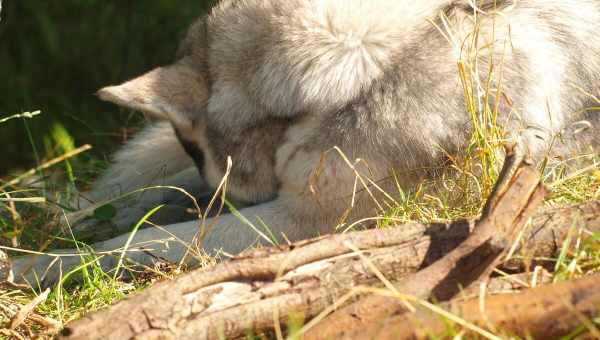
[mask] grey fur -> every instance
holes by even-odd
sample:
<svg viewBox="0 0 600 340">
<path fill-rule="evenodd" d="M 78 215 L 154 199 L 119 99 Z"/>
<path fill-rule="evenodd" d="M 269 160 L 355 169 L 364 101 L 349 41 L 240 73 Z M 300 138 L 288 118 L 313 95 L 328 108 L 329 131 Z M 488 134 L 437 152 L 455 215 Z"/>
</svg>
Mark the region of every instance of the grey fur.
<svg viewBox="0 0 600 340">
<path fill-rule="evenodd" d="M 227 156 L 234 160 L 227 194 L 252 206 L 239 211 L 258 225 L 258 216 L 272 228 L 273 234 L 295 240 L 331 231 L 338 218 L 355 202 L 348 216 L 349 222 L 379 213 L 377 200 L 384 195 L 372 187 L 354 191 L 355 173 L 343 158 L 331 151 L 335 145 L 351 159 L 365 159 L 370 177 L 390 193 L 394 182 L 387 180 L 390 169 L 395 169 L 401 186 L 411 188 L 420 177 L 431 175 L 417 170 L 441 165 L 446 153 L 457 154 L 466 146 L 472 129 L 455 63 L 475 31 L 473 14 L 478 13 L 478 62 L 483 85 L 487 83 L 488 70 L 494 64 L 491 89 L 501 86 L 504 98 L 499 105 L 504 115 L 499 118 L 512 138 L 521 139 L 535 159 L 551 154 L 569 155 L 573 150 L 597 153 L 600 140 L 598 114 L 584 109 L 594 102 L 600 83 L 600 0 L 561 0 L 479 1 L 479 13 L 467 1 L 357 0 L 225 0 L 192 26 L 173 65 L 161 68 L 124 84 L 100 90 L 100 97 L 171 122 L 179 137 L 200 167 L 198 180 L 215 189 L 224 174 Z M 213 254 L 218 248 L 234 254 L 262 239 L 232 213 L 207 221 L 213 228 L 203 241 L 202 248 Z M 172 239 L 171 245 L 154 244 L 152 254 L 179 262 L 186 248 Z M 201 223 L 195 221 L 165 227 L 181 240 L 191 242 Z M 133 240 L 138 243 L 173 236 L 153 228 L 140 231 Z M 95 250 L 112 250 L 123 246 L 128 234 L 96 245 Z M 177 158 L 167 163 L 179 171 L 192 164 L 178 149 Z M 156 160 L 156 149 L 137 150 L 135 158 Z M 152 263 L 152 257 L 144 253 L 132 253 L 127 257 L 143 264 Z M 587 131 L 572 135 L 573 127 L 581 120 L 588 120 Z M 37 257 L 33 268 L 38 271 L 48 264 L 48 258 Z M 16 263 L 17 273 L 23 273 L 25 260 Z M 107 257 L 102 264 L 109 269 L 115 264 Z M 56 268 L 47 276 L 50 281 L 56 279 Z M 554 143 L 557 135 L 563 136 L 564 143 Z M 136 176 L 118 182 L 138 182 Z M 121 173 L 119 161 L 112 173 Z M 172 145 L 174 132 L 167 138 Z"/>
</svg>

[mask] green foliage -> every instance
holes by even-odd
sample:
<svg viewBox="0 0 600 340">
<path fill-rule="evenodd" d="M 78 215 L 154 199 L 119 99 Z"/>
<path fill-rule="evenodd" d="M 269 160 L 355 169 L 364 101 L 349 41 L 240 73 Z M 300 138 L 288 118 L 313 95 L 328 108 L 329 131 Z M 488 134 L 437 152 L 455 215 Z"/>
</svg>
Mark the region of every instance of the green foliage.
<svg viewBox="0 0 600 340">
<path fill-rule="evenodd" d="M 121 142 L 124 129 L 140 121 L 139 115 L 133 120 L 114 106 L 100 102 L 93 94 L 101 87 L 119 82 L 171 61 L 179 39 L 195 17 L 206 11 L 212 0 L 85 0 L 42 1 L 38 0 L 10 0 L 3 3 L 0 33 L 0 117 L 44 107 L 44 114 L 26 122 L 35 142 L 35 149 L 48 151 L 43 144 L 45 138 L 54 139 L 55 126 L 61 126 L 70 133 L 76 146 L 87 143 L 94 145 L 94 156 L 102 156 Z M 0 164 L 0 175 L 22 168 L 29 168 L 36 162 L 31 145 L 27 143 L 27 133 L 22 119 L 12 119 L 3 124 L 0 139 L 3 160 Z M 60 155 L 60 146 L 56 154 L 40 154 L 42 158 Z"/>
<path fill-rule="evenodd" d="M 106 204 L 94 210 L 93 215 L 94 218 L 99 221 L 108 221 L 113 218 L 116 214 L 117 212 L 116 208 L 112 205 L 110 204 Z"/>
</svg>

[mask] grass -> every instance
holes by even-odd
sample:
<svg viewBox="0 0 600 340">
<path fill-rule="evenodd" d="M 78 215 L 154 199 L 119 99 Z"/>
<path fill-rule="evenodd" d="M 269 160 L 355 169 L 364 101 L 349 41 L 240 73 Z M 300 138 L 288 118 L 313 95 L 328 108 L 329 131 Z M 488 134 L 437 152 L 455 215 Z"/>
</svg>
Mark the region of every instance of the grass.
<svg viewBox="0 0 600 340">
<path fill-rule="evenodd" d="M 63 125 L 76 142 L 94 144 L 94 150 L 81 157 L 79 161 L 101 159 L 115 149 L 124 134 L 122 130 L 140 122 L 139 117 L 126 110 L 116 115 L 113 107 L 97 99 L 93 94 L 101 87 L 128 79 L 158 65 L 163 65 L 172 61 L 179 39 L 195 17 L 208 9 L 215 0 L 182 0 L 175 2 L 168 0 L 66 0 L 54 2 L 24 0 L 20 1 L 3 1 L 0 25 L 0 73 L 2 77 L 0 88 L 3 97 L 0 103 L 0 116 L 41 108 L 45 112 L 34 120 L 28 120 L 26 128 L 22 120 L 12 120 L 5 123 L 0 136 L 0 145 L 11 146 L 3 148 L 3 160 L 0 164 L 0 173 L 17 172 L 36 162 L 31 146 L 22 136 L 27 128 L 34 137 L 33 142 L 41 157 L 54 151 L 55 156 L 60 154 L 60 150 L 52 150 L 57 145 L 46 145 L 46 139 L 51 137 L 53 125 Z"/>
<path fill-rule="evenodd" d="M 472 61 L 477 59 L 477 32 L 473 32 L 473 41 L 467 43 L 463 57 L 458 64 L 458 72 L 464 88 L 465 105 L 473 123 L 473 135 L 462 157 L 449 157 L 449 163 L 434 180 L 423 181 L 414 191 L 409 192 L 398 186 L 395 199 L 386 203 L 386 212 L 376 219 L 378 227 L 387 227 L 398 223 L 415 221 L 427 223 L 477 216 L 497 177 L 498 152 L 504 141 L 503 129 L 496 123 L 499 105 L 493 104 L 502 99 L 501 90 L 494 91 L 480 83 L 479 71 Z M 47 223 L 52 214 L 47 205 L 64 208 L 62 204 L 78 186 L 85 186 L 104 165 L 103 161 L 92 158 L 85 162 L 75 158 L 64 158 L 51 169 L 38 168 L 18 182 L 0 193 L 0 242 L 15 248 L 20 247 L 45 250 L 66 243 L 86 247 L 80 240 L 71 234 L 57 230 Z M 181 272 L 182 268 L 162 263 L 145 271 L 135 272 L 132 279 L 125 280 L 115 275 L 110 275 L 100 270 L 95 258 L 82 257 L 77 273 L 82 279 L 77 283 L 69 282 L 68 277 L 76 273 L 65 273 L 65 277 L 50 293 L 45 301 L 35 308 L 34 314 L 65 324 L 87 313 L 109 305 L 131 293 L 142 290 L 158 280 L 169 279 Z M 567 162 L 548 165 L 544 181 L 553 191 L 545 204 L 552 206 L 577 203 L 600 199 L 600 160 L 597 155 L 589 155 L 594 163 L 583 171 L 566 174 Z M 554 281 L 571 280 L 600 270 L 600 234 L 584 240 L 576 231 L 553 260 L 555 264 Z M 0 325 L 7 323 L 14 313 L 32 300 L 41 291 L 34 282 L 32 291 L 0 287 Z M 56 123 L 43 141 L 44 148 L 61 155 L 77 149 L 68 129 Z M 41 336 L 48 337 L 48 327 L 29 320 L 15 330 L 0 332 L 0 338 Z M 53 191 L 57 181 L 62 189 L 52 202 L 31 203 Z M 460 336 L 463 328 L 450 321 L 445 337 Z M 292 317 L 290 328 L 293 332 L 301 328 L 304 322 L 301 316 Z M 9 116 L 0 122 L 19 119 L 34 119 L 37 113 Z M 268 226 L 254 226 L 267 240 L 272 238 Z M 573 338 L 586 331 L 585 327 L 575 331 L 569 338 Z M 588 321 L 593 325 L 600 325 L 600 318 Z M 340 230 L 350 230 L 352 226 L 342 225 Z M 36 145 L 32 135 L 29 143 Z M 489 64 L 502 64 L 501 60 Z M 38 164 L 43 164 L 45 160 L 39 159 Z M 25 201 L 15 202 L 14 197 Z"/>
<path fill-rule="evenodd" d="M 493 184 L 495 173 L 489 174 L 489 182 L 484 182 L 481 176 L 472 175 L 478 165 L 479 148 L 484 146 L 474 144 L 472 151 L 462 159 L 456 160 L 440 178 L 424 182 L 412 193 L 403 192 L 399 189 L 399 198 L 387 213 L 379 219 L 379 226 L 383 227 L 400 222 L 418 221 L 429 222 L 475 216 L 479 211 L 486 195 Z M 85 313 L 105 307 L 132 293 L 143 289 L 157 280 L 170 278 L 180 272 L 180 268 L 166 265 L 139 273 L 131 280 L 124 280 L 101 271 L 93 258 L 84 258 L 78 271 L 82 278 L 81 283 L 69 284 L 69 273 L 51 292 L 46 300 L 36 308 L 35 313 L 63 324 L 81 317 Z M 17 245 L 44 249 L 49 244 L 42 242 L 51 235 L 57 235 L 56 230 L 45 230 L 48 213 L 44 206 L 36 206 L 26 202 L 21 204 L 25 209 L 15 209 L 13 201 L 0 202 L 1 209 L 5 212 L 0 219 L 3 243 L 10 244 L 18 239 Z M 583 202 L 600 198 L 600 163 L 597 159 L 595 164 L 574 175 L 566 175 L 558 170 L 544 180 L 551 187 L 552 193 L 546 204 L 559 205 Z M 555 259 L 554 281 L 570 280 L 600 270 L 600 234 L 587 240 L 575 242 L 580 235 L 575 234 Z M 0 311 L 0 325 L 10 319 L 11 314 L 42 291 L 34 288 L 32 292 L 0 289 L 0 304 L 8 306 Z M 51 171 L 61 174 L 67 183 L 73 183 L 71 178 L 81 172 L 73 159 L 70 165 L 62 164 L 62 168 L 57 166 Z M 10 192 L 3 197 L 34 198 L 39 197 L 41 189 L 22 187 Z M 44 335 L 45 328 L 29 321 L 16 330 L 26 338 L 29 333 Z M 61 238 L 58 243 L 82 244 L 71 236 L 71 238 Z M 42 188 L 49 188 L 52 184 L 48 177 L 44 177 Z M 461 327 L 449 326 L 449 331 L 460 332 Z M 62 131 L 63 139 L 68 140 L 67 131 Z M 67 151 L 75 147 L 71 145 L 63 149 Z M 261 226 L 261 231 L 269 229 Z M 66 144 L 57 140 L 57 144 Z"/>
</svg>

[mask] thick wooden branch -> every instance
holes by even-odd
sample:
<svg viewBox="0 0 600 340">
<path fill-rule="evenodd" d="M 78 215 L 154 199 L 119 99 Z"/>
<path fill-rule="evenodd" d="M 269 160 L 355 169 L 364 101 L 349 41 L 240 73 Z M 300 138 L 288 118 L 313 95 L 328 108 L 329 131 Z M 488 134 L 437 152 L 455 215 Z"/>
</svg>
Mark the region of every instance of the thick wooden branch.
<svg viewBox="0 0 600 340">
<path fill-rule="evenodd" d="M 464 301 L 453 301 L 440 306 L 454 316 L 470 324 L 497 334 L 504 334 L 522 338 L 545 339 L 557 339 L 568 334 L 579 326 L 585 326 L 585 322 L 597 317 L 600 304 L 600 274 L 573 281 L 551 285 L 546 285 L 511 294 L 487 295 L 484 299 L 476 298 Z M 432 335 L 441 334 L 447 329 L 448 321 L 445 317 L 422 306 L 414 313 L 409 313 L 383 320 L 378 324 L 347 335 L 343 339 L 376 339 L 380 340 L 429 339 Z M 466 331 L 465 337 L 469 338 L 478 335 L 471 330 L 458 326 Z M 594 334 L 594 339 L 600 335 Z"/>
<path fill-rule="evenodd" d="M 394 287 L 399 293 L 419 299 L 445 301 L 458 292 L 458 286 L 466 287 L 479 277 L 487 277 L 493 268 L 497 266 L 500 255 L 504 250 L 516 242 L 515 236 L 520 233 L 534 211 L 542 202 L 547 192 L 540 182 L 539 173 L 535 167 L 512 162 L 516 158 L 511 154 L 503 171 L 509 177 L 501 177 L 484 211 L 484 216 L 478 221 L 472 234 L 456 248 L 431 265 L 401 280 Z M 346 334 L 368 328 L 391 315 L 396 315 L 407 311 L 406 302 L 376 294 L 371 294 L 333 313 L 302 337 L 307 340 L 320 339 L 337 339 Z"/>
<path fill-rule="evenodd" d="M 429 265 L 456 247 L 468 237 L 473 227 L 471 223 L 464 221 L 450 224 L 407 224 L 384 230 L 372 230 L 333 235 L 278 248 L 268 248 L 245 254 L 242 258 L 219 264 L 215 267 L 196 270 L 168 282 L 161 282 L 143 292 L 133 295 L 108 309 L 90 314 L 68 325 L 63 332 L 63 339 L 151 338 L 163 336 L 174 339 L 216 339 L 221 336 L 230 337 L 244 335 L 248 328 L 262 329 L 273 327 L 275 314 L 284 322 L 291 311 L 303 312 L 307 318 L 313 317 L 354 287 L 361 286 L 381 287 L 381 283 L 367 266 L 343 244 L 349 243 L 362 250 L 364 255 L 390 280 L 394 281 Z M 551 257 L 559 249 L 572 226 L 592 231 L 600 231 L 600 201 L 572 206 L 542 209 L 534 217 L 530 226 L 523 235 L 525 255 L 532 257 Z M 281 270 L 281 277 L 276 277 Z"/>
<path fill-rule="evenodd" d="M 429 226 L 412 224 L 386 230 L 377 230 L 330 236 L 298 243 L 288 247 L 262 249 L 244 254 L 236 259 L 207 269 L 195 271 L 169 282 L 164 282 L 124 301 L 105 311 L 95 313 L 75 322 L 63 331 L 63 337 L 73 339 L 137 338 L 152 339 L 202 339 L 237 338 L 251 331 L 264 331 L 284 323 L 290 314 L 300 312 L 310 319 L 357 286 L 380 286 L 382 281 L 399 282 L 403 292 L 420 297 L 452 297 L 457 291 L 457 284 L 467 285 L 496 266 L 500 252 L 511 244 L 517 234 L 524 235 L 525 244 L 530 243 L 535 250 L 535 239 L 546 229 L 519 231 L 545 196 L 545 191 L 540 182 L 538 172 L 531 166 L 522 164 L 522 159 L 510 151 L 499 181 L 475 229 L 472 223 L 458 222 L 448 225 Z M 352 331 L 372 325 L 381 316 L 386 317 L 400 308 L 398 304 L 368 296 L 358 308 L 341 310 L 324 323 L 324 327 L 306 335 L 310 339 L 339 335 L 339 328 Z"/>
</svg>

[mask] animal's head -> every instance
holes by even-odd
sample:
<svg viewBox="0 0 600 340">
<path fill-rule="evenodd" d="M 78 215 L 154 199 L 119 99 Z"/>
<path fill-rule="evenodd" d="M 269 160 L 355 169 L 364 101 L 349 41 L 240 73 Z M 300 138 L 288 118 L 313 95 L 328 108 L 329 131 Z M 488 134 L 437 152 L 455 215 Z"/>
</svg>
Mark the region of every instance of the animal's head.
<svg viewBox="0 0 600 340">
<path fill-rule="evenodd" d="M 202 18 L 192 25 L 178 50 L 177 59 L 173 64 L 155 69 L 141 76 L 119 85 L 106 87 L 98 91 L 98 96 L 102 99 L 122 106 L 140 111 L 154 119 L 170 121 L 179 139 L 189 155 L 194 159 L 199 170 L 209 183 L 216 187 L 225 172 L 227 156 L 233 157 L 233 165 L 229 179 L 229 192 L 232 198 L 242 202 L 255 203 L 267 200 L 274 197 L 278 189 L 278 183 L 274 171 L 274 154 L 282 132 L 267 132 L 268 138 L 264 138 L 264 128 L 261 124 L 273 126 L 273 122 L 259 119 L 262 115 L 256 107 L 248 102 L 247 98 L 234 90 L 229 91 L 222 81 L 215 87 L 211 82 L 212 77 L 219 77 L 219 70 L 226 66 L 220 63 L 216 66 L 211 67 L 208 62 L 207 18 Z M 274 128 L 284 131 L 278 125 Z"/>
<path fill-rule="evenodd" d="M 368 90 L 376 78 L 380 77 L 388 62 L 385 30 L 371 30 L 372 20 L 355 14 L 360 12 L 338 1 L 265 0 L 223 0 L 204 18 L 196 22 L 191 28 L 179 51 L 178 60 L 170 66 L 162 67 L 121 85 L 101 89 L 100 98 L 128 107 L 143 111 L 154 117 L 171 121 L 184 145 L 195 154 L 202 153 L 205 163 L 201 168 L 209 183 L 214 185 L 220 181 L 227 156 L 233 156 L 233 166 L 230 179 L 230 191 L 241 200 L 255 202 L 274 197 L 279 185 L 275 171 L 276 154 L 288 125 L 309 115 L 322 117 L 328 113 L 338 111 L 350 102 L 359 98 L 361 91 Z M 351 3 L 371 8 L 370 2 L 356 0 Z"/>
</svg>

